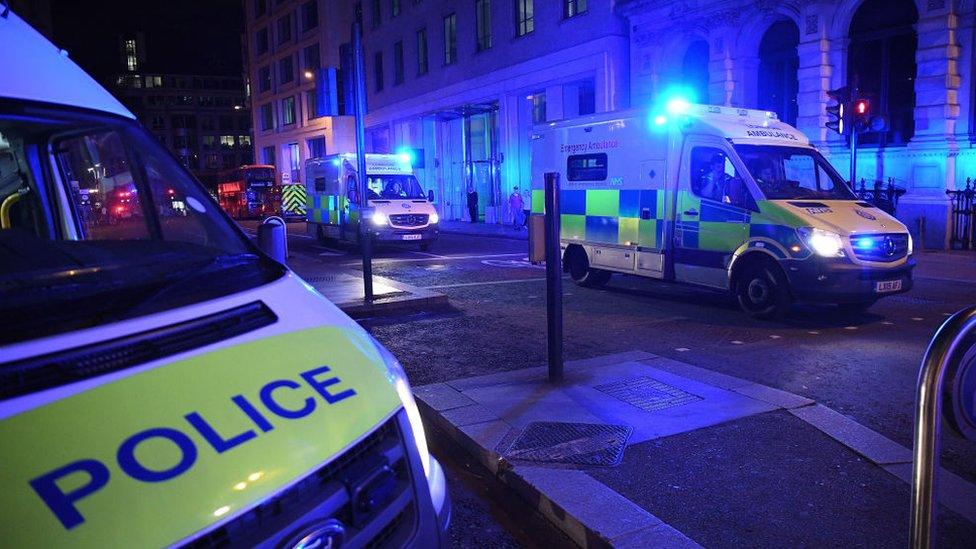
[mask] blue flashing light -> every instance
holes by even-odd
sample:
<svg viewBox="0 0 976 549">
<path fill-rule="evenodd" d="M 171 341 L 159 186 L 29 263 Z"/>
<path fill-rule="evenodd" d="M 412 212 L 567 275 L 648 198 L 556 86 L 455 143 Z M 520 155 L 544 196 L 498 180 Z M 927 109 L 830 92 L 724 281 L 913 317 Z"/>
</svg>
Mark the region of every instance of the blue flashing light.
<svg viewBox="0 0 976 549">
<path fill-rule="evenodd" d="M 868 249 L 873 247 L 873 239 L 866 237 L 856 239 L 855 244 L 856 248 L 864 249 Z"/>
<path fill-rule="evenodd" d="M 672 115 L 686 114 L 690 110 L 691 104 L 688 100 L 682 97 L 675 97 L 668 100 L 665 106 L 667 112 Z"/>
<path fill-rule="evenodd" d="M 341 158 L 337 157 L 332 160 L 333 165 L 337 166 L 337 167 L 341 165 Z"/>
<path fill-rule="evenodd" d="M 400 163 L 407 166 L 413 166 L 415 159 L 415 154 L 409 149 L 402 149 L 397 152 L 397 158 Z"/>
<path fill-rule="evenodd" d="M 665 115 L 656 115 L 653 120 L 654 124 L 659 126 L 663 125 L 667 123 L 668 119 Z"/>
</svg>

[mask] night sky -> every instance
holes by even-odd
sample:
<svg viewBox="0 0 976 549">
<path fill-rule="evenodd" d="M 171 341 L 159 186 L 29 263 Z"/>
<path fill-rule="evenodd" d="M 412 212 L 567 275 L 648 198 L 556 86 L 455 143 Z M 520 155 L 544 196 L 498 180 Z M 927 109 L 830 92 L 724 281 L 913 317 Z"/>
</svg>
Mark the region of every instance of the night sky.
<svg viewBox="0 0 976 549">
<path fill-rule="evenodd" d="M 122 71 L 118 43 L 119 36 L 124 33 L 144 32 L 147 62 L 142 72 L 240 75 L 242 71 L 241 36 L 243 32 L 242 0 L 170 0 L 153 2 L 136 0 L 51 0 L 55 44 L 68 51 L 70 57 L 99 80 L 106 81 Z"/>
</svg>

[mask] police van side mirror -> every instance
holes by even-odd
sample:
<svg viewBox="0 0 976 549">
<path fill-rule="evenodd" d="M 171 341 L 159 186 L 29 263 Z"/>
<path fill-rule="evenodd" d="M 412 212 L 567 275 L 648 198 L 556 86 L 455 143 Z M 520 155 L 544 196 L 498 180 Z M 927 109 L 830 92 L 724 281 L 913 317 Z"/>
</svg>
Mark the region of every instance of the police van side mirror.
<svg viewBox="0 0 976 549">
<path fill-rule="evenodd" d="M 429 202 L 434 202 L 434 193 L 433 189 L 429 189 L 427 195 L 427 196 Z"/>
</svg>

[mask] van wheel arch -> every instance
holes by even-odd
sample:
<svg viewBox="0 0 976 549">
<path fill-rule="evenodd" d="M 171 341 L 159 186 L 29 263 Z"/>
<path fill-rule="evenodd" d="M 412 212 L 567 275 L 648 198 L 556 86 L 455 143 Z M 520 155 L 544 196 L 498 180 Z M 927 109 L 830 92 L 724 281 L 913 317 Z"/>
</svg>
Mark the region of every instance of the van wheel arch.
<svg viewBox="0 0 976 549">
<path fill-rule="evenodd" d="M 612 272 L 590 267 L 588 256 L 585 249 L 581 245 L 571 244 L 567 248 L 563 256 L 563 268 L 564 272 L 568 272 L 575 283 L 580 286 L 592 288 L 604 286 L 611 279 Z"/>
<path fill-rule="evenodd" d="M 749 252 L 739 257 L 733 265 L 729 286 L 730 291 L 735 295 L 741 308 L 751 316 L 762 319 L 769 319 L 782 317 L 788 312 L 793 300 L 792 292 L 785 272 L 779 262 L 769 255 L 761 252 Z"/>
</svg>

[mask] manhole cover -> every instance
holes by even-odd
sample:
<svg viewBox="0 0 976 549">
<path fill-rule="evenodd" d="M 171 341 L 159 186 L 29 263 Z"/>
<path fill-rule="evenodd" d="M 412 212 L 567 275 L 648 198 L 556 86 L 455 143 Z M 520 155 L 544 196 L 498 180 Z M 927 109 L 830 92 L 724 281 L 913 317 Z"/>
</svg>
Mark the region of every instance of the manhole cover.
<svg viewBox="0 0 976 549">
<path fill-rule="evenodd" d="M 632 431 L 631 427 L 619 425 L 556 422 L 532 422 L 521 432 L 511 445 L 506 453 L 507 458 L 533 461 L 582 465 L 613 466 L 620 463 L 628 439 Z"/>
<path fill-rule="evenodd" d="M 649 377 L 638 377 L 595 386 L 594 388 L 631 405 L 646 411 L 657 411 L 702 400 L 703 398 Z"/>
</svg>

